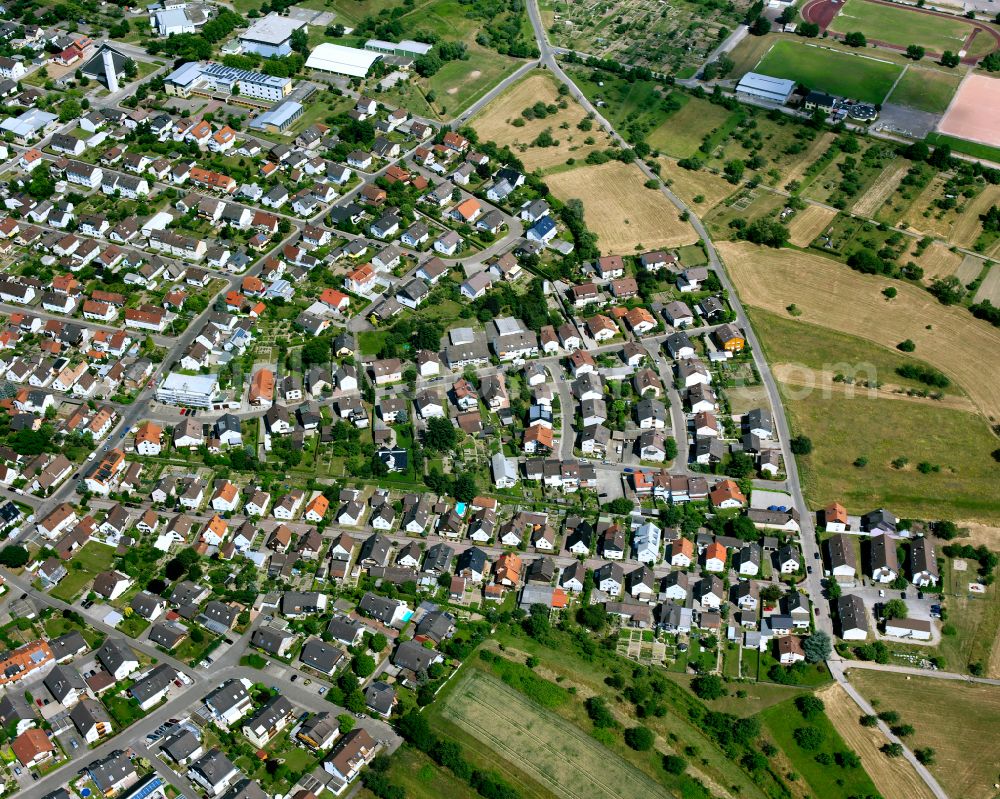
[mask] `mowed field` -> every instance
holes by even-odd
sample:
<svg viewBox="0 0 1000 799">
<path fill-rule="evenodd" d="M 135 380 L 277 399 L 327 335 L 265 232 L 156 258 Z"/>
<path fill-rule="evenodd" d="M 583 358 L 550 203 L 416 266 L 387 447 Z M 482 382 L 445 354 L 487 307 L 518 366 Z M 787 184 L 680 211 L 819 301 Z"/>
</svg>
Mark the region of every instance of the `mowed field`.
<svg viewBox="0 0 1000 799">
<path fill-rule="evenodd" d="M 915 355 L 946 374 L 965 390 L 987 419 L 1000 419 L 1000 330 L 971 316 L 964 308 L 942 306 L 929 293 L 903 282 L 859 273 L 819 255 L 759 247 L 743 242 L 721 242 L 716 243 L 744 303 L 780 314 L 792 302 L 802 311 L 801 320 L 860 337 L 892 349 L 907 337 L 916 343 Z M 898 289 L 897 297 L 889 302 L 880 292 L 889 284 Z"/>
<path fill-rule="evenodd" d="M 932 242 L 919 256 L 912 253 L 905 259 L 915 261 L 924 271 L 924 280 L 928 283 L 934 279 L 952 275 L 957 271 L 963 260 L 962 254 L 953 252 L 945 245 L 939 242 Z"/>
<path fill-rule="evenodd" d="M 996 756 L 998 731 L 1000 727 L 1000 687 L 859 669 L 849 671 L 849 680 L 866 699 L 879 698 L 879 710 L 897 710 L 904 721 L 915 726 L 915 734 L 906 742 L 912 748 L 931 747 L 936 751 L 936 762 L 929 768 L 950 796 L 965 799 L 990 799 L 998 793 L 992 786 L 1000 780 L 1000 765 Z"/>
<path fill-rule="evenodd" d="M 857 215 L 872 218 L 876 213 L 895 191 L 908 171 L 909 165 L 900 159 L 899 163 L 894 162 L 886 166 L 881 175 L 879 175 L 867 191 L 863 193 L 853 207 L 852 212 Z"/>
<path fill-rule="evenodd" d="M 789 225 L 791 243 L 799 247 L 806 247 L 819 235 L 824 231 L 835 216 L 837 212 L 829 208 L 816 205 L 810 205 L 797 213 Z"/>
<path fill-rule="evenodd" d="M 734 113 L 721 106 L 699 98 L 688 98 L 681 108 L 669 116 L 667 120 L 650 132 L 646 139 L 650 146 L 676 158 L 684 158 L 694 155 L 705 136 L 735 118 Z"/>
<path fill-rule="evenodd" d="M 899 65 L 865 56 L 855 55 L 788 40 L 778 40 L 762 59 L 754 71 L 770 76 L 794 80 L 812 89 L 875 104 L 882 103 L 902 69 Z"/>
<path fill-rule="evenodd" d="M 934 799 L 934 795 L 909 763 L 904 758 L 888 758 L 880 751 L 880 747 L 889 741 L 878 728 L 866 728 L 859 725 L 860 710 L 841 685 L 834 683 L 817 694 L 824 703 L 826 715 L 848 746 L 861 758 L 863 767 L 885 799 Z"/>
<path fill-rule="evenodd" d="M 848 0 L 829 26 L 829 30 L 840 33 L 860 32 L 869 39 L 883 42 L 904 48 L 911 44 L 917 44 L 937 54 L 947 50 L 957 51 L 972 32 L 972 26 L 960 19 L 921 13 L 898 7 L 869 2 L 865 0 Z"/>
<path fill-rule="evenodd" d="M 638 796 L 667 797 L 666 790 L 640 771 L 623 761 L 581 730 L 545 710 L 499 680 L 482 672 L 470 670 L 465 673 L 449 695 L 441 712 L 442 716 L 494 750 L 500 758 L 513 762 L 556 796 L 573 799 L 584 796 L 596 799 L 633 799 Z"/>
<path fill-rule="evenodd" d="M 584 205 L 586 225 L 598 236 L 598 246 L 603 254 L 629 254 L 641 250 L 678 246 L 696 241 L 697 235 L 688 223 L 680 220 L 679 212 L 660 191 L 646 188 L 644 175 L 635 165 L 612 161 L 604 164 L 588 166 L 550 175 L 546 180 L 551 192 L 560 200 L 581 199 Z"/>
<path fill-rule="evenodd" d="M 533 72 L 492 102 L 470 122 L 482 140 L 492 140 L 501 145 L 509 145 L 517 154 L 528 170 L 545 169 L 565 163 L 568 158 L 583 159 L 593 150 L 604 149 L 611 145 L 610 139 L 600 126 L 594 124 L 589 132 L 580 131 L 576 126 L 586 115 L 582 107 L 570 97 L 559 97 L 555 80 L 548 73 Z M 558 105 L 561 101 L 566 102 L 566 108 L 544 118 L 525 119 L 521 112 L 539 102 L 549 105 Z M 530 144 L 547 128 L 560 145 L 551 147 L 537 147 Z M 519 118 L 524 125 L 519 127 L 511 124 Z M 593 138 L 593 144 L 584 144 L 586 138 Z M 566 123 L 569 129 L 561 128 Z"/>
<path fill-rule="evenodd" d="M 672 159 L 662 157 L 656 160 L 661 169 L 660 174 L 665 183 L 669 183 L 670 190 L 688 205 L 692 207 L 696 213 L 701 214 L 710 209 L 738 189 L 722 177 L 704 170 L 694 171 L 682 168 Z"/>
</svg>

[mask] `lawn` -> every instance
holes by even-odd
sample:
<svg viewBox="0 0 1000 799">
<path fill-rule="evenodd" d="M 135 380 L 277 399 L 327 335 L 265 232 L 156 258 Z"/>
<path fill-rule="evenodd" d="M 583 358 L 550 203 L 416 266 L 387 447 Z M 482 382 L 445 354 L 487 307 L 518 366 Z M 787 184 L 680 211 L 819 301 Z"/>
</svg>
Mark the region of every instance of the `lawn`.
<svg viewBox="0 0 1000 799">
<path fill-rule="evenodd" d="M 420 83 L 436 93 L 436 99 L 433 104 L 439 118 L 452 118 L 472 104 L 505 78 L 521 66 L 522 62 L 472 43 L 469 47 L 469 60 L 458 60 L 446 63 L 434 76 Z"/>
<path fill-rule="evenodd" d="M 132 615 L 127 617 L 119 624 L 117 629 L 132 638 L 138 638 L 150 625 L 150 621 L 138 615 Z"/>
<path fill-rule="evenodd" d="M 139 708 L 138 701 L 120 694 L 106 695 L 102 700 L 110 715 L 118 728 L 122 729 L 141 719 L 144 715 L 143 711 Z"/>
<path fill-rule="evenodd" d="M 102 634 L 90 627 L 80 625 L 61 616 L 57 614 L 45 621 L 44 626 L 45 633 L 50 639 L 55 638 L 75 630 L 79 631 L 90 647 L 93 647 L 96 641 L 102 639 Z"/>
<path fill-rule="evenodd" d="M 925 140 L 928 144 L 935 145 L 947 144 L 954 151 L 1000 164 L 1000 148 L 965 140 L 939 133 L 930 133 Z"/>
<path fill-rule="evenodd" d="M 958 51 L 972 30 L 968 23 L 956 17 L 950 18 L 907 10 L 903 8 L 869 2 L 865 0 L 848 0 L 828 28 L 838 33 L 860 32 L 869 39 L 882 41 L 904 48 L 912 44 L 920 45 L 935 53 L 940 53 L 945 50 Z"/>
<path fill-rule="evenodd" d="M 864 698 L 879 700 L 878 710 L 895 710 L 900 713 L 903 722 L 914 725 L 915 733 L 906 743 L 911 747 L 932 747 L 935 751 L 935 763 L 929 768 L 950 796 L 972 799 L 988 799 L 997 795 L 993 785 L 998 779 L 997 759 L 987 753 L 995 750 L 996 735 L 1000 725 L 1000 688 L 993 686 L 900 675 L 860 669 L 849 671 L 849 678 Z"/>
<path fill-rule="evenodd" d="M 705 136 L 719 129 L 727 131 L 735 127 L 741 117 L 739 113 L 730 111 L 705 99 L 691 97 L 682 107 L 649 133 L 647 140 L 650 146 L 676 158 L 684 158 L 695 155 Z"/>
<path fill-rule="evenodd" d="M 69 565 L 67 576 L 50 592 L 53 597 L 69 603 L 73 602 L 83 589 L 98 573 L 110 569 L 113 561 L 114 549 L 92 540 L 86 544 L 73 558 Z"/>
<path fill-rule="evenodd" d="M 927 70 L 909 67 L 886 102 L 905 106 L 932 113 L 944 113 L 961 81 L 961 75 L 950 75 L 934 70 Z"/>
<path fill-rule="evenodd" d="M 760 61 L 754 71 L 774 77 L 791 79 L 811 89 L 875 104 L 881 104 L 902 70 L 897 64 L 796 42 L 782 40 L 776 42 Z"/>
<path fill-rule="evenodd" d="M 825 714 L 821 713 L 808 720 L 804 718 L 794 705 L 794 700 L 774 706 L 761 714 L 762 725 L 789 759 L 794 769 L 811 787 L 814 795 L 823 799 L 845 799 L 858 796 L 871 796 L 877 793 L 875 786 L 862 768 L 852 769 L 818 763 L 816 757 L 824 753 L 832 757 L 835 753 L 844 751 L 847 747 Z M 817 749 L 805 750 L 795 740 L 795 729 L 813 727 L 821 734 L 822 740 Z"/>
</svg>

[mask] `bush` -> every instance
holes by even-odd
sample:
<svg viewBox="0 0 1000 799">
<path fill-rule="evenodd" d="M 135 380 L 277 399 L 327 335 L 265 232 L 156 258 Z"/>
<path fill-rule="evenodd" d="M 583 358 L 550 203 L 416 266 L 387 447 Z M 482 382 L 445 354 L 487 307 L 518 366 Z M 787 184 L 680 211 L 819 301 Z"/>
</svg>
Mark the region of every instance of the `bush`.
<svg viewBox="0 0 1000 799">
<path fill-rule="evenodd" d="M 611 729 L 617 727 L 618 723 L 604 701 L 604 700 L 598 697 L 590 697 L 585 702 L 585 708 L 589 717 L 597 729 Z"/>
<path fill-rule="evenodd" d="M 824 703 L 817 696 L 810 694 L 805 694 L 798 696 L 795 700 L 796 708 L 805 719 L 809 720 L 820 714 L 824 711 Z"/>
<path fill-rule="evenodd" d="M 647 727 L 641 726 L 626 729 L 624 735 L 625 742 L 628 746 L 637 751 L 648 751 L 653 747 L 654 741 L 654 734 Z"/>
<path fill-rule="evenodd" d="M 798 746 L 805 751 L 815 751 L 819 749 L 823 742 L 824 736 L 821 730 L 812 726 L 796 728 L 793 732 L 793 737 Z"/>
<path fill-rule="evenodd" d="M 665 755 L 663 759 L 663 767 L 668 773 L 679 776 L 684 773 L 687 767 L 687 761 L 682 757 L 675 755 Z"/>
<path fill-rule="evenodd" d="M 726 690 L 722 680 L 718 675 L 699 675 L 692 680 L 691 685 L 692 691 L 700 698 L 704 700 L 712 700 L 720 698 L 726 694 Z"/>
<path fill-rule="evenodd" d="M 793 436 L 790 442 L 790 447 L 793 454 L 800 455 L 809 455 L 812 451 L 812 444 L 811 439 L 803 435 Z"/>
<path fill-rule="evenodd" d="M 897 344 L 897 349 L 903 352 L 911 353 L 915 351 L 916 347 L 915 343 L 911 339 L 907 339 L 902 341 Z"/>
</svg>

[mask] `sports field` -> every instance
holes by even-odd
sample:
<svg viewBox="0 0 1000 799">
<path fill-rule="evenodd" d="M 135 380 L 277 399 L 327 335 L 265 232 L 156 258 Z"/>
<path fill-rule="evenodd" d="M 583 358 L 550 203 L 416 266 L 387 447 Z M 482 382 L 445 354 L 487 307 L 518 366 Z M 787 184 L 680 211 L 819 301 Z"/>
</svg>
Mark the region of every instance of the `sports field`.
<svg viewBox="0 0 1000 799">
<path fill-rule="evenodd" d="M 468 670 L 448 696 L 440 715 L 497 752 L 501 759 L 517 763 L 518 767 L 557 796 L 569 799 L 585 796 L 594 799 L 633 799 L 638 796 L 668 797 L 664 788 L 608 750 L 581 730 L 545 710 L 502 682 L 480 671 Z"/>
<path fill-rule="evenodd" d="M 779 40 L 765 55 L 754 70 L 769 76 L 794 80 L 811 89 L 875 104 L 881 104 L 903 69 L 899 65 L 865 56 L 850 54 L 793 41 Z"/>
<path fill-rule="evenodd" d="M 660 191 L 646 188 L 644 174 L 634 165 L 615 160 L 599 165 L 586 166 L 548 176 L 546 181 L 552 193 L 561 200 L 579 199 L 583 201 L 586 224 L 598 237 L 598 246 L 603 254 L 634 254 L 637 250 L 677 246 L 694 242 L 698 237 L 689 224 L 680 220 L 678 210 Z"/>
<path fill-rule="evenodd" d="M 861 32 L 868 40 L 879 41 L 903 48 L 913 44 L 920 45 L 933 52 L 940 53 L 945 50 L 958 51 L 965 40 L 972 32 L 972 28 L 967 22 L 957 18 L 949 18 L 863 0 L 848 0 L 833 20 L 829 29 L 836 33 Z"/>
<path fill-rule="evenodd" d="M 961 138 L 995 147 L 1000 146 L 1000 79 L 971 73 L 963 81 L 958 93 L 938 127 L 939 132 Z"/>
<path fill-rule="evenodd" d="M 961 76 L 940 72 L 942 71 L 909 67 L 886 102 L 937 114 L 943 114 L 947 109 L 961 81 Z"/>
<path fill-rule="evenodd" d="M 914 725 L 915 733 L 907 742 L 910 747 L 932 747 L 935 751 L 935 763 L 929 768 L 949 796 L 967 799 L 988 799 L 997 795 L 993 786 L 1000 774 L 996 756 L 996 738 L 1000 723 L 1000 687 L 858 669 L 849 672 L 849 680 L 865 698 L 879 698 L 879 710 L 897 710 L 905 723 Z"/>
</svg>

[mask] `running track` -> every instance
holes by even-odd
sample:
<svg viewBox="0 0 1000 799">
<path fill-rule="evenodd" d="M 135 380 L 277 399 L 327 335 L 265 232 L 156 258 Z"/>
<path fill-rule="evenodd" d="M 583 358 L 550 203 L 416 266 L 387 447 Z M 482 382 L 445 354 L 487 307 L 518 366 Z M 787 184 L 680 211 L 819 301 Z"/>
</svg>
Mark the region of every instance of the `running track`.
<svg viewBox="0 0 1000 799">
<path fill-rule="evenodd" d="M 962 49 L 968 51 L 974 38 L 978 36 L 992 37 L 995 44 L 994 49 L 1000 49 L 1000 32 L 993 28 L 980 22 L 935 11 L 906 5 L 888 0 L 865 0 L 869 2 L 899 8 L 916 13 L 920 13 L 968 23 L 973 29 L 965 41 Z M 803 21 L 817 24 L 821 32 L 826 30 L 845 3 L 832 0 L 809 0 L 802 10 Z M 905 52 L 906 47 L 878 40 L 869 40 L 870 44 L 900 52 Z M 963 63 L 970 65 L 976 64 L 981 57 L 968 56 L 963 59 Z M 842 39 L 844 35 L 830 31 L 829 36 Z M 928 57 L 939 58 L 941 54 L 928 52 Z"/>
</svg>

